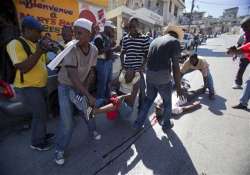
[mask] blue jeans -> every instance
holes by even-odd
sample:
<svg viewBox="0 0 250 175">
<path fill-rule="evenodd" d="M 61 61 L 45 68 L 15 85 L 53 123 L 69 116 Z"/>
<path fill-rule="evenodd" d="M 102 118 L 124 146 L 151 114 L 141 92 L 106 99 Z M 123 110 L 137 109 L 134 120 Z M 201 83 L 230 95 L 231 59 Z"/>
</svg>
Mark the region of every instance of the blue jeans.
<svg viewBox="0 0 250 175">
<path fill-rule="evenodd" d="M 43 88 L 28 87 L 26 88 L 16 88 L 16 92 L 21 96 L 21 100 L 25 107 L 26 108 L 32 113 L 32 125 L 31 140 L 31 144 L 34 145 L 40 144 L 44 142 L 45 141 L 46 127 L 46 120 L 48 116 L 47 96 L 47 90 L 45 87 Z"/>
<path fill-rule="evenodd" d="M 208 73 L 208 74 L 206 78 L 207 79 L 205 83 L 204 81 L 205 88 L 206 86 L 209 90 L 209 93 L 212 94 L 216 93 L 214 91 L 214 85 L 212 76 L 209 70 Z"/>
<path fill-rule="evenodd" d="M 163 127 L 168 126 L 170 125 L 170 121 L 172 108 L 172 82 L 170 82 L 166 84 L 162 84 L 160 85 L 151 83 L 147 81 L 146 83 L 147 87 L 146 96 L 141 108 L 139 112 L 139 114 L 135 122 L 135 127 L 139 128 L 144 124 L 145 120 L 147 117 L 148 112 L 156 97 L 158 92 L 160 92 L 159 93 L 163 100 L 164 111 L 163 118 Z"/>
<path fill-rule="evenodd" d="M 73 116 L 74 110 L 73 106 L 75 105 L 71 102 L 69 95 L 69 93 L 72 88 L 70 86 L 62 85 L 62 84 L 58 86 L 58 93 L 60 109 L 60 123 L 58 129 L 57 137 L 56 142 L 56 150 L 59 151 L 64 151 L 70 142 L 71 141 L 74 125 L 74 120 Z M 85 117 L 83 117 L 84 120 L 88 127 L 90 133 L 92 134 L 96 129 L 96 125 L 94 119 L 87 121 Z"/>
<path fill-rule="evenodd" d="M 110 86 L 109 84 L 112 79 L 112 75 L 113 61 L 112 59 L 105 59 L 107 60 L 101 59 L 97 59 L 97 64 L 96 68 L 97 72 L 97 98 L 109 98 L 110 96 Z"/>
<path fill-rule="evenodd" d="M 246 81 L 245 85 L 246 84 L 244 87 L 242 95 L 240 99 L 240 103 L 245 106 L 248 106 L 248 104 L 250 97 L 250 78 Z"/>
</svg>

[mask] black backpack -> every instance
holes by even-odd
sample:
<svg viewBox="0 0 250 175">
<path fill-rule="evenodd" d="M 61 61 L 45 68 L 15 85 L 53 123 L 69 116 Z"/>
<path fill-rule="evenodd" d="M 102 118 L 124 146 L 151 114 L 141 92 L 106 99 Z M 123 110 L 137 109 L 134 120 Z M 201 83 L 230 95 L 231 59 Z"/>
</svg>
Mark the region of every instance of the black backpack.
<svg viewBox="0 0 250 175">
<path fill-rule="evenodd" d="M 13 64 L 10 58 L 8 53 L 7 52 L 6 48 L 5 47 L 3 55 L 2 70 L 2 79 L 6 82 L 10 84 L 12 84 L 14 82 L 17 69 L 16 68 Z M 20 37 L 15 40 L 17 40 L 21 43 L 23 48 L 28 56 L 28 57 L 32 54 L 31 50 L 29 46 L 26 42 L 25 40 Z M 23 77 L 23 73 L 20 72 L 20 82 L 23 83 L 24 81 Z"/>
</svg>

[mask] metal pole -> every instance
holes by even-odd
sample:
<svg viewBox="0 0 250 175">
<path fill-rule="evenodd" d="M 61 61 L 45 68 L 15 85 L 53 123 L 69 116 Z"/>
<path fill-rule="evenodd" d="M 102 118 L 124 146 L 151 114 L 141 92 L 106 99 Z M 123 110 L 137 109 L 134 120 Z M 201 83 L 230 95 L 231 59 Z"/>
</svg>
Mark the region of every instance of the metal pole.
<svg viewBox="0 0 250 175">
<path fill-rule="evenodd" d="M 192 21 L 192 17 L 194 6 L 195 0 L 192 0 L 191 13 L 190 14 L 189 21 L 188 32 L 190 32 L 190 26 Z"/>
</svg>

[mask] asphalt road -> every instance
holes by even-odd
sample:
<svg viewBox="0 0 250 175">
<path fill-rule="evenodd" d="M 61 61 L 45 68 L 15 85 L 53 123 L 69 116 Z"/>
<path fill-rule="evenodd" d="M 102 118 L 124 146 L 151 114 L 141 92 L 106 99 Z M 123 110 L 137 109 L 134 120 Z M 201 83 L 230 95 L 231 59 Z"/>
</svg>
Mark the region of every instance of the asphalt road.
<svg viewBox="0 0 250 175">
<path fill-rule="evenodd" d="M 120 120 L 111 122 L 103 116 L 97 117 L 97 125 L 102 136 L 102 140 L 98 141 L 94 141 L 89 138 L 86 126 L 80 118 L 76 118 L 76 126 L 72 141 L 67 152 L 67 158 L 65 166 L 59 167 L 53 162 L 54 150 L 43 152 L 37 152 L 30 149 L 29 144 L 30 130 L 21 132 L 13 132 L 7 135 L 0 143 L 0 175 L 92 175 L 96 174 L 103 175 L 196 175 L 250 175 L 250 112 L 232 109 L 231 106 L 237 104 L 242 90 L 234 90 L 231 88 L 238 66 L 238 62 L 233 62 L 231 58 L 225 55 L 226 48 L 236 43 L 237 35 L 222 35 L 217 38 L 209 39 L 206 45 L 200 46 L 198 53 L 206 58 L 210 65 L 211 72 L 213 76 L 216 93 L 216 98 L 212 101 L 208 100 L 207 94 L 199 96 L 203 108 L 194 112 L 181 116 L 175 117 L 175 127 L 166 134 L 163 133 L 158 123 L 148 122 L 153 119 L 154 114 L 152 114 L 143 131 L 136 133 L 131 127 L 131 122 L 135 118 L 131 118 L 127 121 Z M 202 78 L 199 72 L 193 72 L 185 77 L 190 81 L 193 90 L 202 86 Z M 49 121 L 49 130 L 55 132 L 58 122 L 57 118 Z M 245 81 L 250 74 L 250 68 L 249 66 L 244 76 Z"/>
</svg>

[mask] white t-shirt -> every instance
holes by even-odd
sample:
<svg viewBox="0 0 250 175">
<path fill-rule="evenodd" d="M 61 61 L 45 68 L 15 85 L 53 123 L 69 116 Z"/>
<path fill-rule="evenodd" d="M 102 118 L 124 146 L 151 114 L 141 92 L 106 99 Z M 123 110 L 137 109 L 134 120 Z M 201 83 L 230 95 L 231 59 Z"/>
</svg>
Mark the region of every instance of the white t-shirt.
<svg viewBox="0 0 250 175">
<path fill-rule="evenodd" d="M 138 82 L 140 78 L 140 73 L 138 72 L 135 73 L 135 77 L 133 79 L 130 83 L 126 83 L 125 78 L 125 70 L 123 70 L 120 75 L 119 78 L 120 86 L 119 91 L 125 94 L 128 94 L 132 92 L 134 84 Z"/>
</svg>

